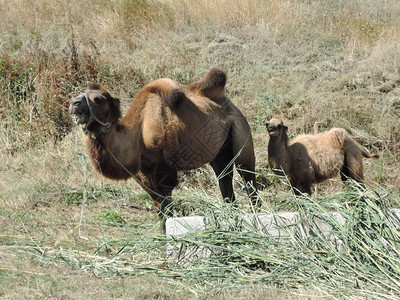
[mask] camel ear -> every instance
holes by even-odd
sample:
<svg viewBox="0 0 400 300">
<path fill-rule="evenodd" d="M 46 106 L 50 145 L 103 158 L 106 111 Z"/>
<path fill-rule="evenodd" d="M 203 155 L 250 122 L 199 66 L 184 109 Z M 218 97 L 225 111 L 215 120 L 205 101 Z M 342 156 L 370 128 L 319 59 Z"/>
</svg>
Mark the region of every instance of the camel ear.
<svg viewBox="0 0 400 300">
<path fill-rule="evenodd" d="M 120 101 L 118 98 L 111 97 L 110 102 L 110 115 L 113 117 L 111 118 L 117 120 L 121 118 Z"/>
<path fill-rule="evenodd" d="M 104 102 L 106 99 L 107 98 L 102 95 L 99 95 L 97 96 L 93 99 L 96 104 L 100 104 L 104 103 Z"/>
<path fill-rule="evenodd" d="M 113 98 L 112 96 L 111 102 L 115 107 L 119 108 L 120 106 L 120 100 L 117 98 Z"/>
</svg>

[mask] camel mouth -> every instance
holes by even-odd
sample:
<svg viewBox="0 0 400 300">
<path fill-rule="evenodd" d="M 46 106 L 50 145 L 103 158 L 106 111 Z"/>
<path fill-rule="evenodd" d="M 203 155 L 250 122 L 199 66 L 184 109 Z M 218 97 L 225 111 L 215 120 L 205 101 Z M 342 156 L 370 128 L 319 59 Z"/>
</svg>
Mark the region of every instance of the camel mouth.
<svg viewBox="0 0 400 300">
<path fill-rule="evenodd" d="M 270 136 L 271 137 L 275 137 L 279 136 L 279 130 L 270 129 L 272 130 L 268 130 L 268 132 Z"/>
<path fill-rule="evenodd" d="M 274 135 L 278 135 L 279 134 L 279 130 L 277 129 L 271 129 L 273 128 L 269 129 L 268 127 L 267 131 L 268 130 L 269 135 L 273 136 Z"/>
<path fill-rule="evenodd" d="M 87 115 L 82 113 L 83 114 L 74 114 L 72 117 L 73 122 L 78 125 L 86 124 L 88 122 L 89 118 Z"/>
<path fill-rule="evenodd" d="M 88 122 L 90 118 L 90 114 L 86 107 L 84 102 L 79 101 L 75 101 L 71 103 L 69 107 L 69 112 L 72 116 L 72 120 L 77 124 L 84 124 Z"/>
</svg>

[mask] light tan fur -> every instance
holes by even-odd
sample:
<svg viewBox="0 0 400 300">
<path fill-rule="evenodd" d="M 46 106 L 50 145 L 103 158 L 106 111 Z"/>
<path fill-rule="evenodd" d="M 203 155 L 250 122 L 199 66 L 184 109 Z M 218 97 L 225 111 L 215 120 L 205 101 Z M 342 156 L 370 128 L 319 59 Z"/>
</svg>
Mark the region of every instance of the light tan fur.
<svg viewBox="0 0 400 300">
<path fill-rule="evenodd" d="M 311 184 L 320 182 L 336 176 L 340 170 L 344 182 L 348 177 L 361 182 L 364 179 L 362 157 L 379 158 L 377 154 L 369 154 L 341 128 L 332 128 L 331 130 L 315 135 L 298 135 L 290 141 L 289 140 L 286 132 L 287 128 L 283 123 L 281 116 L 275 116 L 265 124 L 270 135 L 270 140 L 268 146 L 268 157 L 269 163 L 273 171 L 277 174 L 287 176 L 295 190 L 303 193 L 307 193 L 311 195 Z"/>
<path fill-rule="evenodd" d="M 177 171 L 193 169 L 210 162 L 219 179 L 220 188 L 224 198 L 234 200 L 232 185 L 232 167 L 228 164 L 236 157 L 235 164 L 240 166 L 240 172 L 248 185 L 255 185 L 255 158 L 250 128 L 245 118 L 235 105 L 224 95 L 226 76 L 222 70 L 213 69 L 198 82 L 186 87 L 181 86 L 171 79 L 163 78 L 151 82 L 140 91 L 132 102 L 124 117 L 120 121 L 119 100 L 111 96 L 104 88 L 94 83 L 85 93 L 72 100 L 70 110 L 80 124 L 86 125 L 86 129 L 89 133 L 87 141 L 87 148 L 95 168 L 105 176 L 114 179 L 126 179 L 133 176 L 139 180 L 159 208 L 160 216 L 164 217 L 168 212 L 166 207 L 171 201 L 170 197 L 173 189 L 177 184 Z M 252 188 L 248 190 L 252 199 L 256 199 L 256 189 Z M 110 132 L 106 132 L 107 122 L 111 124 Z M 89 115 L 98 116 L 95 120 L 90 121 Z M 86 94 L 89 105 L 83 100 Z"/>
</svg>

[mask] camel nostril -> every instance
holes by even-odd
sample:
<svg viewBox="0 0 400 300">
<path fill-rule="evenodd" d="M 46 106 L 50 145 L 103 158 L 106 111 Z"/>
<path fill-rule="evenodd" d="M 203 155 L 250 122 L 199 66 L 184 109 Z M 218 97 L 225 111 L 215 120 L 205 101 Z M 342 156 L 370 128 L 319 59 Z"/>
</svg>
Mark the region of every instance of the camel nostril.
<svg viewBox="0 0 400 300">
<path fill-rule="evenodd" d="M 77 96 L 77 97 L 72 99 L 71 104 L 71 106 L 77 107 L 81 105 L 83 101 L 83 99 L 81 95 Z"/>
</svg>

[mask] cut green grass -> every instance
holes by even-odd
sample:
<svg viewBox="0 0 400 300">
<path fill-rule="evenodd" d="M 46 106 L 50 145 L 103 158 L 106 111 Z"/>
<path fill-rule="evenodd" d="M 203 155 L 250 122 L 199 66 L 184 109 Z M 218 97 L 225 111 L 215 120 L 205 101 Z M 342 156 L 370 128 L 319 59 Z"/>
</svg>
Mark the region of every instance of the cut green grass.
<svg viewBox="0 0 400 300">
<path fill-rule="evenodd" d="M 70 249 L 48 249 L 38 256 L 28 248 L 24 249 L 42 262 L 64 263 L 75 269 L 94 272 L 99 276 L 128 275 L 154 275 L 186 284 L 195 283 L 201 290 L 216 284 L 238 288 L 242 286 L 264 284 L 269 285 L 313 287 L 317 286 L 333 297 L 345 295 L 389 299 L 400 295 L 400 220 L 385 203 L 383 192 L 362 189 L 355 183 L 352 189 L 336 194 L 340 202 L 316 201 L 308 197 L 292 197 L 302 217 L 302 223 L 310 234 L 306 236 L 298 231 L 290 231 L 295 224 L 288 224 L 286 228 L 290 233 L 289 238 L 276 239 L 267 237 L 260 231 L 258 226 L 252 225 L 245 219 L 245 213 L 224 202 L 198 195 L 195 213 L 205 215 L 208 221 L 205 231 L 192 233 L 181 236 L 168 236 L 154 233 L 121 240 L 116 239 L 105 242 L 95 252 Z M 166 258 L 166 244 L 179 245 L 184 249 L 203 248 L 209 249 L 210 256 L 191 258 L 186 256 L 185 260 Z M 327 235 L 321 232 L 316 218 L 330 225 L 332 231 Z M 347 221 L 344 225 L 333 216 L 333 211 L 339 212 Z M 112 215 L 113 220 L 116 215 L 107 213 L 107 218 Z M 273 208 L 269 206 L 268 211 L 273 212 Z"/>
</svg>

